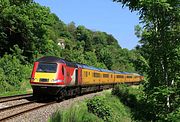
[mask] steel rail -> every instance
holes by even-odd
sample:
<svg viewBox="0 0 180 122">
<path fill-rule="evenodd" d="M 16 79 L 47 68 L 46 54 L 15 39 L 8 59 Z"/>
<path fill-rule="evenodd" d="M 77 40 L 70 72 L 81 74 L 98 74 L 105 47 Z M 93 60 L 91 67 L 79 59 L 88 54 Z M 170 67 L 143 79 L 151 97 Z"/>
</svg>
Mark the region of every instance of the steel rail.
<svg viewBox="0 0 180 122">
<path fill-rule="evenodd" d="M 0 103 L 6 102 L 10 101 L 23 99 L 27 98 L 32 97 L 32 94 L 25 94 L 23 95 L 13 96 L 0 98 Z M 5 100 L 4 101 L 4 99 L 5 99 Z"/>
<path fill-rule="evenodd" d="M 0 101 L 2 99 L 8 98 L 17 97 L 28 95 L 32 95 L 32 93 L 27 93 L 29 94 L 22 94 L 18 95 L 8 96 L 0 97 Z"/>
<path fill-rule="evenodd" d="M 50 102 L 46 104 L 42 105 L 32 108 L 31 108 L 27 110 L 25 110 L 21 112 L 19 112 L 15 114 L 5 117 L 1 119 L 0 118 L 0 122 L 2 121 L 6 121 L 10 119 L 12 119 L 23 114 L 30 112 L 34 110 L 36 110 L 40 108 L 48 106 L 52 104 L 57 103 L 56 101 L 52 101 L 54 102 Z"/>
<path fill-rule="evenodd" d="M 15 105 L 7 107 L 1 108 L 0 111 L 1 112 L 12 109 L 18 107 L 30 104 L 37 102 L 35 101 L 30 101 L 28 102 L 27 102 L 20 104 Z"/>
</svg>

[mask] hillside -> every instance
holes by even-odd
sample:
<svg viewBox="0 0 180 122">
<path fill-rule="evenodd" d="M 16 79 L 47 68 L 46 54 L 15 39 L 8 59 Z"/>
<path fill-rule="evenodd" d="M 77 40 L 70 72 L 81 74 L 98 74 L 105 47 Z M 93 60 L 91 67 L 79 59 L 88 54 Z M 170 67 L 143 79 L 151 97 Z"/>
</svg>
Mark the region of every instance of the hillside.
<svg viewBox="0 0 180 122">
<path fill-rule="evenodd" d="M 113 70 L 133 72 L 135 71 L 132 61 L 135 57 L 135 51 L 130 51 L 126 49 L 122 49 L 115 38 L 110 34 L 105 33 L 107 32 L 94 31 L 90 30 L 83 26 L 76 26 L 73 22 L 66 24 L 59 19 L 55 14 L 51 13 L 50 9 L 32 1 L 33 0 L 18 1 L 7 0 L 3 1 L 0 1 L 0 16 L 0 58 L 0 77 L 1 91 L 11 91 L 15 90 L 22 89 L 27 86 L 29 86 L 28 83 L 32 67 L 33 61 L 43 56 L 55 56 L 63 58 L 67 60 L 101 68 L 104 68 Z"/>
</svg>

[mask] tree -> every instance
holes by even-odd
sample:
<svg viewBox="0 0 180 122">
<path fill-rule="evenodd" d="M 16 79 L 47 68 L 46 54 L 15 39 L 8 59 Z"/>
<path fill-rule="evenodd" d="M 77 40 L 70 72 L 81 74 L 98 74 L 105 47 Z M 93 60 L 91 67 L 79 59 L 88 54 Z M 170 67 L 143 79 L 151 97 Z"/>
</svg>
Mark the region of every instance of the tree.
<svg viewBox="0 0 180 122">
<path fill-rule="evenodd" d="M 88 30 L 83 26 L 78 26 L 76 32 L 76 39 L 79 41 L 84 41 L 85 43 L 84 50 L 87 51 L 92 51 L 93 50 L 92 43 L 91 35 L 89 30 Z"/>
<path fill-rule="evenodd" d="M 178 87 L 180 83 L 180 60 L 179 62 L 180 56 L 180 40 L 179 42 L 180 36 L 179 34 L 180 30 L 180 21 L 179 23 L 180 17 L 180 10 L 179 6 L 180 4 L 179 0 L 156 0 L 158 1 L 150 0 L 113 0 L 117 2 L 122 2 L 123 6 L 127 6 L 132 11 L 138 11 L 139 13 L 141 22 L 144 24 L 143 31 L 142 33 L 138 33 L 140 38 L 140 43 L 142 44 L 139 48 L 141 54 L 147 62 L 149 67 L 147 71 L 148 79 L 149 81 L 145 88 L 146 93 L 148 102 L 150 102 L 155 105 L 153 109 L 157 117 L 151 119 L 157 119 L 166 120 L 168 114 L 180 108 L 179 104 L 180 100 Z"/>
<path fill-rule="evenodd" d="M 19 4 L 17 5 L 11 5 L 12 1 L 5 0 L 7 1 L 0 1 L 2 4 L 0 5 L 5 5 L 5 8 L 4 6 L 0 6 L 1 11 L 0 14 L 0 51 L 2 56 L 6 53 L 4 52 L 10 53 L 10 48 L 12 48 L 16 43 L 24 52 L 22 54 L 29 58 L 27 59 L 29 60 L 33 59 L 34 51 L 37 50 L 43 52 L 44 52 L 48 49 L 46 49 L 48 42 L 50 38 L 49 33 L 50 27 L 54 24 L 56 20 L 55 16 L 51 14 L 49 9 L 45 7 L 43 7 L 38 4 L 30 2 L 26 2 L 26 4 L 23 2 L 13 1 L 16 2 L 12 4 Z"/>
</svg>

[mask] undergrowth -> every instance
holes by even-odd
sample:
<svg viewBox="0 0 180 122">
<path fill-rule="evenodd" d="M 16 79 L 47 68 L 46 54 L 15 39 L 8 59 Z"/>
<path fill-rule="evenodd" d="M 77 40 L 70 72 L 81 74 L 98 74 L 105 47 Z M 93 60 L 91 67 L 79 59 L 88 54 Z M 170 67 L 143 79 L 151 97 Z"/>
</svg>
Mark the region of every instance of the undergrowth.
<svg viewBox="0 0 180 122">
<path fill-rule="evenodd" d="M 119 101 L 118 97 L 111 95 L 111 93 L 110 91 L 106 91 L 102 96 L 96 96 L 91 99 L 76 103 L 68 109 L 64 110 L 59 110 L 53 114 L 49 120 L 49 122 L 130 122 L 134 121 L 131 119 L 131 114 L 130 110 L 126 107 Z"/>
</svg>

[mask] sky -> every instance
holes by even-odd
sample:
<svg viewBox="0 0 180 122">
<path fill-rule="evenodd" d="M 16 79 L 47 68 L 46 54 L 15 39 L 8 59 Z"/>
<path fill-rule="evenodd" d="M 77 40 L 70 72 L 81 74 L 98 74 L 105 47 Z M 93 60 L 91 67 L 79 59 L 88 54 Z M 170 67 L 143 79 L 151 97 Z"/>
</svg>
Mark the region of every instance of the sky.
<svg viewBox="0 0 180 122">
<path fill-rule="evenodd" d="M 41 5 L 49 7 L 52 13 L 55 13 L 59 18 L 61 20 L 66 24 L 67 24 L 73 21 L 73 23 L 74 21 L 76 26 L 81 25 L 85 26 L 85 27 L 94 31 L 100 31 L 105 32 L 109 34 L 111 34 L 117 39 L 119 44 L 122 48 L 133 49 L 138 43 L 138 38 L 135 36 L 134 31 L 134 27 L 139 24 L 139 16 L 134 12 L 131 13 L 128 8 L 122 8 L 122 5 L 119 3 L 112 2 L 112 0 L 36 0 L 34 1 L 38 3 Z"/>
</svg>

